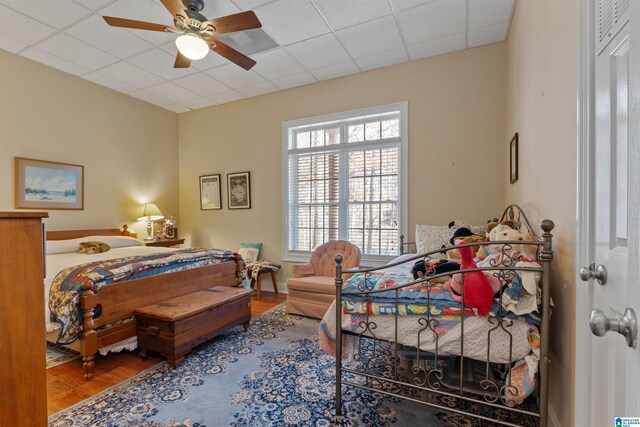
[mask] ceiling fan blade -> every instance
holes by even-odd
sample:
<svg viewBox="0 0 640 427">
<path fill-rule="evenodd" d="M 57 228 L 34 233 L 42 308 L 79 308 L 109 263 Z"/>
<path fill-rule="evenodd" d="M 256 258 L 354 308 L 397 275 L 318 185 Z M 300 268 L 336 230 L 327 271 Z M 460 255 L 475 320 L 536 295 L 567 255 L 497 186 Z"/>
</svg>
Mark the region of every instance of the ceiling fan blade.
<svg viewBox="0 0 640 427">
<path fill-rule="evenodd" d="M 211 35 L 221 34 L 259 28 L 261 28 L 262 25 L 255 13 L 252 11 L 248 11 L 213 19 L 203 22 L 203 26 L 210 24 L 215 27 L 215 31 Z"/>
<path fill-rule="evenodd" d="M 180 5 L 177 0 L 161 0 L 162 3 L 166 9 L 170 12 L 172 16 L 176 17 L 177 15 L 181 15 L 185 18 L 188 18 L 187 17 L 184 11 Z"/>
<path fill-rule="evenodd" d="M 246 70 L 250 70 L 257 62 L 250 58 L 233 48 L 223 43 L 218 40 L 213 38 L 209 38 L 208 41 L 215 43 L 216 46 L 210 45 L 210 49 L 243 68 Z"/>
<path fill-rule="evenodd" d="M 190 59 L 183 55 L 178 51 L 174 65 L 174 68 L 189 68 L 191 64 L 191 59 Z"/>
<path fill-rule="evenodd" d="M 178 30 L 174 27 L 161 24 L 152 23 L 121 18 L 108 16 L 103 16 L 103 18 L 110 26 L 126 28 L 146 30 L 164 32 L 177 32 Z"/>
</svg>

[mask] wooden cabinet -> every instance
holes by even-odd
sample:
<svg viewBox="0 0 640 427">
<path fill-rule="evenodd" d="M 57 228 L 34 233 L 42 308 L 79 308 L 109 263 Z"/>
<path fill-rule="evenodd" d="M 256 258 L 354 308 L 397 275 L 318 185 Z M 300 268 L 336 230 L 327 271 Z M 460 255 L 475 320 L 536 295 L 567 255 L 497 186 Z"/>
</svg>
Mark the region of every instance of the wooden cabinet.
<svg viewBox="0 0 640 427">
<path fill-rule="evenodd" d="M 44 306 L 43 263 L 43 241 L 42 218 L 48 217 L 48 213 L 38 212 L 0 212 L 0 326 L 2 330 L 0 334 L 0 426 L 45 426 L 47 422 L 47 415 Z"/>
</svg>

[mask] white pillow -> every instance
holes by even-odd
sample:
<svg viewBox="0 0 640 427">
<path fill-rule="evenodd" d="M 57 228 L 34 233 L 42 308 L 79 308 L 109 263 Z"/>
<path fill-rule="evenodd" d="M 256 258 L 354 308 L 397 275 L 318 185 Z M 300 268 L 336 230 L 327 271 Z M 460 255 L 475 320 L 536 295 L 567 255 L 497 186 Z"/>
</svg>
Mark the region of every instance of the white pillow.
<svg viewBox="0 0 640 427">
<path fill-rule="evenodd" d="M 49 254 L 63 253 L 78 252 L 80 242 L 95 241 L 104 242 L 112 248 L 139 246 L 144 246 L 144 243 L 134 238 L 126 236 L 88 236 L 81 238 L 62 240 L 46 240 L 46 253 Z"/>
<path fill-rule="evenodd" d="M 453 230 L 446 225 L 432 225 L 416 224 L 415 238 L 416 242 L 416 250 L 418 254 L 420 254 L 441 248 L 444 244 L 446 244 L 453 234 Z"/>
</svg>

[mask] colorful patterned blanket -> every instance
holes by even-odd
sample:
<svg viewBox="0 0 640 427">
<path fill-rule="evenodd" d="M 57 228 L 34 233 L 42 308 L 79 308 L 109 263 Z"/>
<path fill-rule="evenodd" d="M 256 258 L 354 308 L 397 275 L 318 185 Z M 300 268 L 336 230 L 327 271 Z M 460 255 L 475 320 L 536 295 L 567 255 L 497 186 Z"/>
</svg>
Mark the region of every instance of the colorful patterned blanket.
<svg viewBox="0 0 640 427">
<path fill-rule="evenodd" d="M 51 315 L 51 321 L 59 323 L 61 327 L 57 342 L 61 344 L 68 344 L 76 340 L 82 332 L 82 312 L 78 305 L 80 297 L 83 293 L 85 288 L 90 288 L 93 292 L 98 293 L 102 287 L 121 282 L 142 278 L 212 265 L 235 259 L 236 255 L 232 252 L 214 249 L 185 249 L 176 251 L 165 252 L 142 256 L 132 256 L 114 259 L 97 261 L 66 268 L 58 273 L 51 286 L 49 304 Z M 96 318 L 101 313 L 95 313 Z"/>
</svg>

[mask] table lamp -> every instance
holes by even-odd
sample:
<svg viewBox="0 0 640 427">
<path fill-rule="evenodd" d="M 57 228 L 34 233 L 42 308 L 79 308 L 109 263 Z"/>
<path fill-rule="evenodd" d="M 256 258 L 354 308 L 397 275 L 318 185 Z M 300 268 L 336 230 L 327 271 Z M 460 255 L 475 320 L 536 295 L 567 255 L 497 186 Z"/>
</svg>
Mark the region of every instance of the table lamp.
<svg viewBox="0 0 640 427">
<path fill-rule="evenodd" d="M 142 212 L 141 216 L 136 220 L 141 221 L 147 221 L 147 230 L 148 236 L 143 240 L 148 241 L 154 240 L 153 234 L 153 221 L 158 221 L 163 219 L 164 217 L 159 209 L 156 204 L 152 203 L 145 203 L 142 208 Z"/>
</svg>

